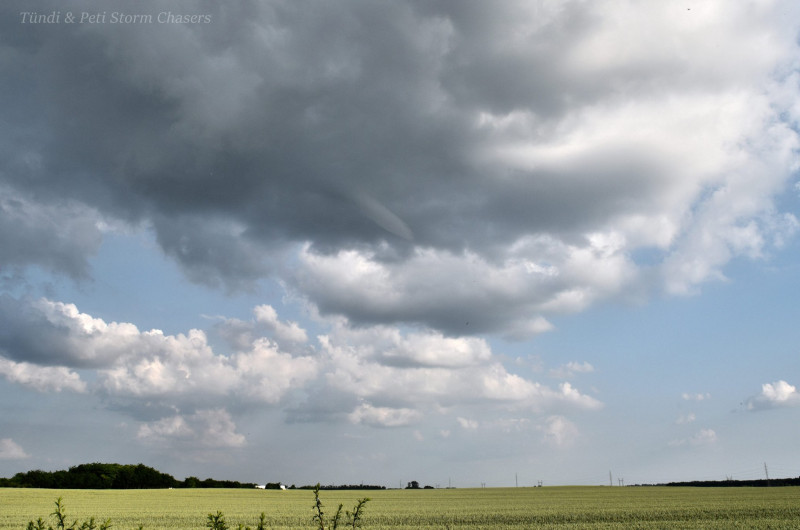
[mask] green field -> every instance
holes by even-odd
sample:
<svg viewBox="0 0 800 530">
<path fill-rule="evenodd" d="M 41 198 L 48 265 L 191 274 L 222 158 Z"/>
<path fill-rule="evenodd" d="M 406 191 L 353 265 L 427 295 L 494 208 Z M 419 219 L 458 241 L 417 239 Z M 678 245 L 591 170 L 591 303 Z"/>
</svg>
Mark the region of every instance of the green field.
<svg viewBox="0 0 800 530">
<path fill-rule="evenodd" d="M 320 496 L 328 513 L 333 513 L 340 502 L 348 509 L 360 498 L 367 496 L 372 499 L 366 506 L 364 525 L 366 529 L 526 528 L 800 528 L 800 487 L 748 488 L 603 487 L 546 487 L 533 488 L 347 491 L 322 491 Z M 147 530 L 204 528 L 207 513 L 222 511 L 230 528 L 235 529 L 239 523 L 254 527 L 261 512 L 266 512 L 269 528 L 312 528 L 313 493 L 305 490 L 271 491 L 242 489 L 90 490 L 0 489 L 0 530 L 25 528 L 29 520 L 48 517 L 53 510 L 55 499 L 61 495 L 70 519 L 111 519 L 113 530 L 134 529 L 142 525 Z"/>
</svg>

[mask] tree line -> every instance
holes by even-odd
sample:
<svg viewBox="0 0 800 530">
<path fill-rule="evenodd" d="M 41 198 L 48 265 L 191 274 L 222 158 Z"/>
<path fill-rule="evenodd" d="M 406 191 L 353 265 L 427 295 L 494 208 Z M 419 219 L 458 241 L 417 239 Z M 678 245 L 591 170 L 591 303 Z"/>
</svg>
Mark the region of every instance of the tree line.
<svg viewBox="0 0 800 530">
<path fill-rule="evenodd" d="M 795 478 L 776 478 L 766 479 L 744 480 L 734 480 L 730 479 L 722 481 L 699 481 L 677 482 L 671 482 L 663 485 L 670 486 L 677 486 L 681 487 L 685 486 L 700 487 L 759 487 L 782 486 L 800 486 L 800 477 Z"/>
<path fill-rule="evenodd" d="M 171 488 L 255 488 L 255 483 L 242 483 L 235 481 L 208 479 L 201 480 L 196 477 L 188 477 L 181 482 L 172 476 L 141 464 L 134 465 L 91 463 L 78 465 L 65 470 L 51 472 L 39 470 L 18 473 L 10 478 L 0 478 L 0 487 L 17 487 L 63 489 L 148 489 Z"/>
<path fill-rule="evenodd" d="M 306 490 L 314 490 L 314 489 L 331 491 L 340 490 L 385 490 L 387 487 L 380 485 L 365 485 L 367 484 L 349 485 L 345 484 L 339 485 L 318 485 L 314 486 L 306 485 L 298 487 L 297 489 Z M 293 486 L 288 489 L 295 489 L 295 487 Z"/>
</svg>

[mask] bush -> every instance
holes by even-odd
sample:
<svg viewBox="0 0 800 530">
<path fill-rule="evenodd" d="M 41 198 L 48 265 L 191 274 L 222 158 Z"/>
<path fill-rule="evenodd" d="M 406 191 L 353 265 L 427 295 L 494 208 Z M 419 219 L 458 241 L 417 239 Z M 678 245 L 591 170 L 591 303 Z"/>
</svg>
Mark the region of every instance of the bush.
<svg viewBox="0 0 800 530">
<path fill-rule="evenodd" d="M 64 503 L 60 496 L 55 502 L 56 507 L 54 512 L 50 515 L 55 518 L 56 524 L 55 529 L 60 530 L 107 530 L 111 527 L 110 520 L 106 520 L 98 526 L 93 516 L 79 525 L 76 519 L 72 523 L 68 523 Z M 36 522 L 30 520 L 27 526 L 27 530 L 54 530 L 53 526 L 47 525 L 46 527 L 43 518 L 38 518 Z"/>
<path fill-rule="evenodd" d="M 318 530 L 326 530 L 326 523 L 329 530 L 336 530 L 341 519 L 343 504 L 339 504 L 333 518 L 328 521 L 324 515 L 322 502 L 319 497 L 320 484 L 317 484 L 313 491 L 315 499 L 315 503 L 313 507 L 315 513 L 312 520 Z M 370 499 L 366 497 L 359 499 L 354 507 L 353 511 L 345 511 L 346 517 L 346 526 L 355 529 L 361 527 L 363 514 L 364 506 Z"/>
</svg>

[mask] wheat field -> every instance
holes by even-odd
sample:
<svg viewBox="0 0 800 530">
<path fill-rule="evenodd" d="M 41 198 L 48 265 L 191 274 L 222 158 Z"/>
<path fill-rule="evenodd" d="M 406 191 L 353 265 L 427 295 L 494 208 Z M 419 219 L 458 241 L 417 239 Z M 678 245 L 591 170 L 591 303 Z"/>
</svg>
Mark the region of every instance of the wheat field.
<svg viewBox="0 0 800 530">
<path fill-rule="evenodd" d="M 332 514 L 341 502 L 348 510 L 359 498 L 370 497 L 363 520 L 363 529 L 431 529 L 460 528 L 504 529 L 515 528 L 570 528 L 601 529 L 624 528 L 800 528 L 800 487 L 746 488 L 614 487 L 545 487 L 538 488 L 439 489 L 433 490 L 323 491 L 319 494 L 327 516 Z M 53 526 L 54 501 L 61 496 L 69 519 L 81 522 L 93 516 L 99 522 L 110 518 L 113 529 L 179 530 L 205 528 L 208 513 L 223 512 L 227 528 L 256 527 L 260 513 L 266 513 L 266 528 L 285 529 L 313 528 L 313 492 L 306 490 L 272 491 L 241 489 L 105 490 L 61 490 L 0 488 L 0 530 L 26 528 L 28 522 L 40 517 Z"/>
</svg>

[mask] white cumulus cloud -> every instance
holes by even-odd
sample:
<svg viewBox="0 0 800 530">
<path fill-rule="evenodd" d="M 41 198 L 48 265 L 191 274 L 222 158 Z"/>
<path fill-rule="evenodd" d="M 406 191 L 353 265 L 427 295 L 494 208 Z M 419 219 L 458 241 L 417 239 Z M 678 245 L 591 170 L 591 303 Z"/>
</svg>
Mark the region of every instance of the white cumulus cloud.
<svg viewBox="0 0 800 530">
<path fill-rule="evenodd" d="M 10 438 L 2 438 L 0 441 L 0 460 L 16 460 L 29 458 L 29 456 L 20 445 Z"/>
<path fill-rule="evenodd" d="M 352 423 L 361 423 L 372 426 L 383 427 L 396 427 L 410 425 L 420 418 L 421 414 L 413 409 L 403 408 L 376 407 L 367 403 L 363 403 L 348 416 Z"/>
<path fill-rule="evenodd" d="M 800 392 L 798 392 L 796 387 L 783 380 L 781 380 L 771 383 L 766 383 L 762 385 L 762 393 L 747 400 L 746 405 L 749 410 L 759 410 L 772 408 L 785 407 L 800 406 Z"/>
<path fill-rule="evenodd" d="M 301 328 L 297 322 L 283 322 L 278 319 L 277 313 L 273 307 L 269 305 L 259 305 L 254 310 L 257 322 L 267 325 L 270 330 L 275 334 L 278 339 L 285 340 L 290 342 L 303 343 L 307 342 L 308 338 L 305 330 Z"/>
<path fill-rule="evenodd" d="M 228 412 L 221 408 L 216 409 L 203 409 L 189 415 L 176 415 L 141 425 L 137 435 L 139 439 L 152 444 L 163 444 L 187 446 L 202 448 L 236 448 L 244 446 L 246 442 L 245 436 L 236 432 L 236 425 Z"/>
<path fill-rule="evenodd" d="M 707 429 L 702 429 L 690 437 L 681 439 L 674 440 L 669 442 L 669 445 L 673 447 L 692 446 L 694 447 L 712 445 L 716 443 L 718 439 L 716 432 L 712 429 L 706 428 Z"/>
<path fill-rule="evenodd" d="M 0 357 L 0 374 L 10 381 L 42 392 L 60 392 L 66 390 L 84 394 L 87 390 L 87 383 L 81 379 L 79 374 L 63 366 L 42 366 L 25 362 L 16 362 Z"/>
<path fill-rule="evenodd" d="M 565 447 L 573 444 L 578 436 L 579 431 L 576 425 L 565 417 L 559 415 L 555 415 L 547 418 L 544 424 L 539 426 L 539 430 L 543 433 L 545 442 L 556 447 Z"/>
<path fill-rule="evenodd" d="M 461 417 L 457 417 L 457 421 L 462 428 L 468 430 L 476 430 L 479 426 L 479 422 L 475 420 Z"/>
<path fill-rule="evenodd" d="M 551 377 L 565 379 L 573 377 L 575 374 L 588 373 L 594 372 L 594 367 L 589 363 L 585 361 L 581 363 L 575 361 L 571 361 L 564 365 L 549 371 Z"/>
<path fill-rule="evenodd" d="M 563 407 L 590 410 L 601 408 L 602 404 L 594 398 L 584 394 L 567 382 L 554 389 L 510 372 L 493 356 L 481 341 L 475 342 L 479 356 L 469 355 L 470 362 L 454 366 L 440 362 L 438 367 L 415 363 L 397 363 L 394 357 L 386 357 L 380 354 L 380 347 L 373 342 L 363 343 L 365 337 L 386 338 L 386 329 L 366 329 L 354 331 L 339 329 L 336 334 L 320 337 L 321 346 L 330 366 L 325 376 L 330 387 L 367 399 L 378 397 L 424 408 L 478 400 L 484 403 L 540 411 Z M 439 345 L 434 352 L 441 359 L 464 358 L 465 347 L 478 339 L 443 339 L 434 334 L 418 342 Z M 387 343 L 391 352 L 392 345 L 405 342 L 397 335 Z M 457 345 L 456 350 L 447 350 Z"/>
</svg>

